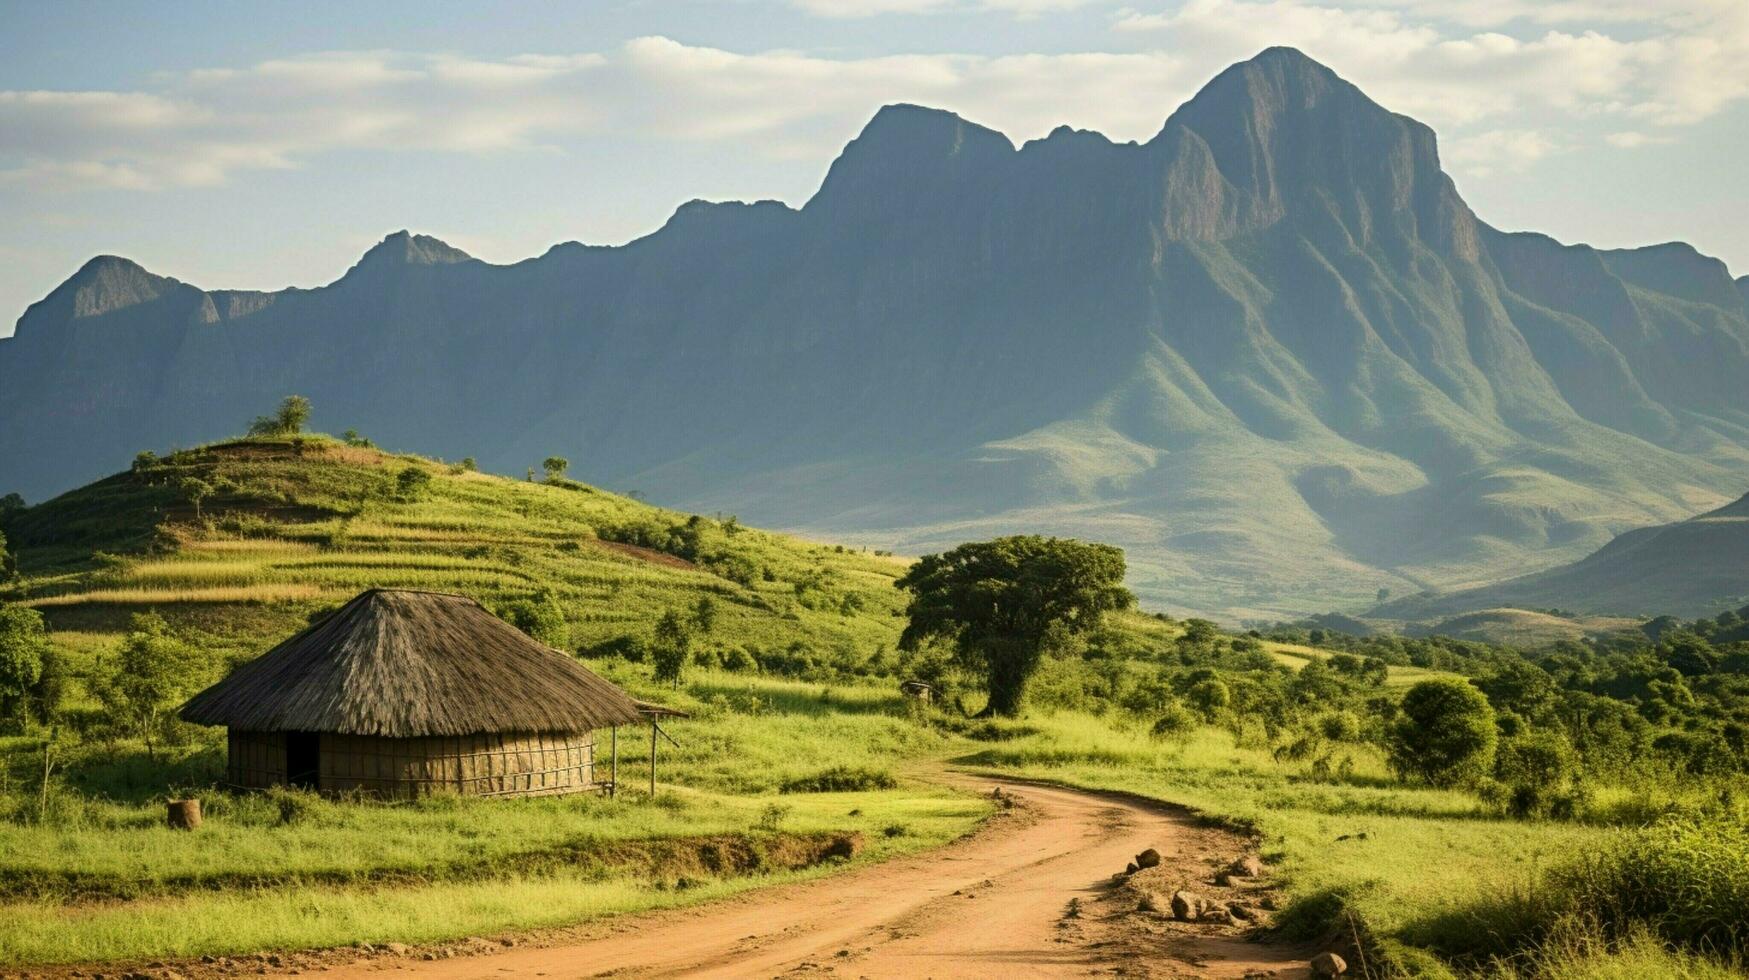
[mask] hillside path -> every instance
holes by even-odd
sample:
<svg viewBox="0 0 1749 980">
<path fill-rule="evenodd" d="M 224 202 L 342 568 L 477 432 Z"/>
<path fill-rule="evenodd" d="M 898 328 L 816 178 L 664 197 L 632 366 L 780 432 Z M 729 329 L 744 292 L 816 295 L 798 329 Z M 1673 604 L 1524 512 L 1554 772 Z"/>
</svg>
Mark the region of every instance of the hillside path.
<svg viewBox="0 0 1749 980">
<path fill-rule="evenodd" d="M 1215 872 L 1245 852 L 1248 841 L 1229 831 L 1202 825 L 1188 812 L 1131 798 L 961 774 L 940 777 L 958 787 L 987 794 L 998 786 L 1016 803 L 975 834 L 945 847 L 813 881 L 761 890 L 697 907 L 628 916 L 570 931 L 550 945 L 518 947 L 487 955 L 433 960 L 376 957 L 333 967 L 321 975 L 334 978 L 418 978 L 717 977 L 1028 977 L 1106 975 L 1170 978 L 1306 977 L 1310 949 L 1249 940 L 1242 926 L 1180 923 L 1136 908 L 1143 892 L 1159 893 L 1163 906 L 1175 888 L 1190 887 L 1207 896 L 1244 897 L 1210 883 Z M 1112 876 L 1148 846 L 1163 854 L 1162 866 L 1119 882 Z"/>
</svg>

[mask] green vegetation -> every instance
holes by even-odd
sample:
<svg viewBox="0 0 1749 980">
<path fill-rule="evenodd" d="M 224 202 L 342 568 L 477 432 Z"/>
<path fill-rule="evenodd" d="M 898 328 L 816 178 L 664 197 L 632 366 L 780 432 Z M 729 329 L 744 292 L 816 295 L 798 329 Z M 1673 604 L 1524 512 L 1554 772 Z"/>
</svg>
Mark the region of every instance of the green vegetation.
<svg viewBox="0 0 1749 980">
<path fill-rule="evenodd" d="M 1172 799 L 1257 832 L 1290 900 L 1278 921 L 1298 934 L 1359 936 L 1373 962 L 1431 975 L 1610 976 L 1629 963 L 1651 974 L 1713 976 L 1742 951 L 1745 803 L 1746 616 L 1651 624 L 1639 638 L 1573 643 L 1529 654 L 1460 640 L 1353 636 L 1289 626 L 1243 634 L 1121 608 L 1121 555 L 1071 543 L 1016 538 L 915 564 L 749 529 L 732 520 L 663 511 L 571 481 L 524 482 L 312 435 L 249 439 L 143 459 L 133 469 L 14 515 L 7 524 L 24 574 L 0 588 L 0 654 L 9 728 L 0 752 L 0 964 L 172 956 L 476 935 L 708 898 L 837 866 L 814 846 L 831 834 L 862 833 L 861 862 L 939 843 L 971 829 L 988 808 L 916 778 L 942 762 Z M 167 708 L 370 585 L 459 590 L 638 694 L 688 710 L 662 750 L 658 796 L 633 791 L 649 774 L 641 750 L 620 757 L 621 796 L 492 802 L 441 797 L 407 806 L 328 800 L 290 791 L 235 795 L 215 787 L 224 760 L 220 733 L 179 723 Z M 209 819 L 194 836 L 163 828 L 163 799 L 197 791 Z M 899 679 L 925 680 L 941 694 L 932 707 L 899 696 Z M 199 511 L 177 489 L 190 478 L 215 488 Z M 1025 619 L 979 618 L 993 594 Z M 990 709 L 1015 678 L 1011 718 Z M 992 649 L 1026 668 L 997 675 Z M 1041 577 L 1021 556 L 1046 557 Z"/>
<path fill-rule="evenodd" d="M 1020 712 L 1027 684 L 1040 664 L 1048 643 L 1070 639 L 1096 628 L 1105 612 L 1130 607 L 1135 599 L 1123 586 L 1124 564 L 1122 552 L 1109 546 L 1029 536 L 1017 536 L 961 546 L 944 554 L 923 556 L 895 585 L 915 596 L 907 608 L 908 624 L 900 643 L 908 651 L 935 637 L 952 641 L 963 660 L 984 674 L 988 713 L 1011 718 Z"/>
</svg>

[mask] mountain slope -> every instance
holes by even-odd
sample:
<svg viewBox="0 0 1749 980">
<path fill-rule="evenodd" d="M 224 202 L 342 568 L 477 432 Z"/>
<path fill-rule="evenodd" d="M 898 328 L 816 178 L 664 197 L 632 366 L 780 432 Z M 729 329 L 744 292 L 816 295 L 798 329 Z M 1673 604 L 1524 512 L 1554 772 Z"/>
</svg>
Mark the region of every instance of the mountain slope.
<svg viewBox="0 0 1749 980">
<path fill-rule="evenodd" d="M 1749 596 L 1749 498 L 1749 494 L 1731 504 L 1681 522 L 1627 531 L 1581 561 L 1483 587 L 1442 594 L 1418 595 L 1382 605 L 1367 615 L 1387 619 L 1427 621 L 1496 607 L 1553 608 L 1585 614 L 1669 615 L 1696 619 L 1742 605 Z"/>
<path fill-rule="evenodd" d="M 884 108 L 839 157 L 807 205 L 687 203 L 658 232 L 619 248 L 566 244 L 513 266 L 483 264 L 433 240 L 394 234 L 330 287 L 274 293 L 207 293 L 110 258 L 97 260 L 27 313 L 0 352 L 0 458 L 19 461 L 3 479 L 35 497 L 117 466 L 146 446 L 220 437 L 292 390 L 312 397 L 322 427 L 357 426 L 382 441 L 451 457 L 489 447 L 482 464 L 509 473 L 558 451 L 599 484 L 643 491 L 665 503 L 914 552 L 1000 531 L 1035 530 L 1107 539 L 1129 550 L 1134 588 L 1157 606 L 1243 618 L 1361 605 L 1376 593 L 1465 584 L 1581 556 L 1626 527 L 1683 517 L 1733 498 L 1749 478 L 1749 410 L 1738 382 L 1749 366 L 1749 307 L 1722 264 L 1680 245 L 1608 252 L 1490 228 L 1470 211 L 1439 166 L 1435 136 L 1295 51 L 1274 48 L 1219 75 L 1144 145 L 1063 128 L 1023 146 L 951 114 L 907 105 Z"/>
<path fill-rule="evenodd" d="M 904 596 L 891 585 L 907 563 L 662 509 L 569 481 L 547 484 L 494 476 L 321 437 L 241 440 L 177 452 L 31 507 L 8 521 L 22 575 L 0 588 L 0 599 L 34 605 L 47 616 L 58 637 L 115 636 L 134 612 L 156 611 L 183 628 L 209 631 L 202 649 L 250 657 L 301 626 L 311 613 L 333 608 L 369 587 L 463 592 L 498 610 L 522 603 L 551 614 L 541 639 L 564 650 L 590 649 L 628 635 L 646 637 L 666 610 L 690 617 L 702 598 L 714 602 L 715 623 L 697 642 L 706 653 L 736 648 L 770 656 L 797 656 L 792 644 L 823 664 L 846 658 L 857 665 L 897 644 Z M 198 513 L 180 488 L 191 479 L 214 488 Z"/>
</svg>

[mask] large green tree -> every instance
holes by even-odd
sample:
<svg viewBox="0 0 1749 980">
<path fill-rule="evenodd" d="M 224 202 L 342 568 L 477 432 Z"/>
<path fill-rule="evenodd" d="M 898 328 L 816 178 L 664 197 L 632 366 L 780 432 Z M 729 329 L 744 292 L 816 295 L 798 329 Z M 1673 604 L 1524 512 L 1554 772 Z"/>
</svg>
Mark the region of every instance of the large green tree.
<svg viewBox="0 0 1749 980">
<path fill-rule="evenodd" d="M 49 645 L 43 618 L 37 610 L 22 606 L 0 604 L 0 720 L 23 722 L 28 696 L 40 680 L 48 653 Z"/>
<path fill-rule="evenodd" d="M 1497 740 L 1495 714 L 1484 694 L 1465 679 L 1441 678 L 1421 682 L 1411 687 L 1402 700 L 1400 715 L 1392 730 L 1389 749 L 1391 763 L 1402 775 L 1418 777 L 1435 786 L 1456 786 L 1487 774 L 1493 764 Z"/>
<path fill-rule="evenodd" d="M 986 714 L 1014 717 L 1022 707 L 1028 680 L 1040 664 L 1049 637 L 1078 635 L 1096 627 L 1105 612 L 1130 606 L 1135 598 L 1122 584 L 1126 567 L 1122 551 L 1113 546 L 1037 536 L 1014 536 L 959 546 L 945 553 L 922 557 L 896 584 L 913 595 L 908 607 L 909 622 L 901 638 L 901 648 L 911 651 L 933 638 L 953 641 L 963 662 L 985 674 L 989 695 Z"/>
<path fill-rule="evenodd" d="M 96 684 L 96 694 L 114 719 L 144 739 L 149 757 L 155 758 L 156 739 L 174 707 L 198 682 L 198 657 L 193 649 L 174 634 L 163 618 L 153 612 L 132 616 L 130 631 L 117 652 L 113 672 Z"/>
</svg>

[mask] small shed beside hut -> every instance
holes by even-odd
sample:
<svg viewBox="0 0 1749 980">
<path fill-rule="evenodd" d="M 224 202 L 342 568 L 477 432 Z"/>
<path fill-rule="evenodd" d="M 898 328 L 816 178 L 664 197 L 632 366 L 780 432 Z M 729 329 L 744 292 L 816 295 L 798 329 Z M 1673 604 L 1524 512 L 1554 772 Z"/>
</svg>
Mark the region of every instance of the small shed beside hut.
<svg viewBox="0 0 1749 980">
<path fill-rule="evenodd" d="M 608 787 L 612 777 L 596 774 L 596 731 L 647 720 L 638 701 L 571 658 L 542 645 L 464 596 L 431 592 L 373 589 L 197 694 L 180 711 L 184 721 L 228 727 L 228 781 L 238 787 L 298 786 L 330 793 L 359 792 L 388 798 L 411 798 L 440 792 L 482 796 L 554 795 Z"/>
</svg>

